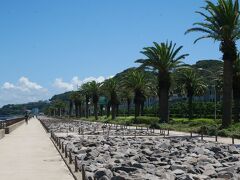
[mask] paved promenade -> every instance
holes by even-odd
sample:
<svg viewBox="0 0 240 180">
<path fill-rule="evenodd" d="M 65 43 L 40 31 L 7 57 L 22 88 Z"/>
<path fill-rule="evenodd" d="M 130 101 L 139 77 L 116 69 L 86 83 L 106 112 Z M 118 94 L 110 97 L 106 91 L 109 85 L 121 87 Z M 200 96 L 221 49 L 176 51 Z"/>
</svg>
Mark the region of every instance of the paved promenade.
<svg viewBox="0 0 240 180">
<path fill-rule="evenodd" d="M 180 132 L 174 131 L 170 131 L 170 137 L 179 137 L 186 136 L 186 137 L 190 136 L 190 133 Z M 219 143 L 228 144 L 232 144 L 232 138 L 224 137 L 218 137 L 218 141 Z M 204 136 L 204 140 L 208 141 L 215 142 L 215 140 L 216 140 L 214 136 Z M 236 145 L 240 145 L 240 139 L 235 139 L 234 142 Z M 201 138 L 199 134 L 194 134 L 193 132 L 193 136 L 195 136 L 196 137 L 197 135 L 200 140 Z"/>
<path fill-rule="evenodd" d="M 72 176 L 49 138 L 49 135 L 45 131 L 40 123 L 37 119 L 31 119 L 28 125 L 23 125 L 18 128 L 9 135 L 0 140 L 0 179 L 3 180 L 73 180 Z"/>
</svg>

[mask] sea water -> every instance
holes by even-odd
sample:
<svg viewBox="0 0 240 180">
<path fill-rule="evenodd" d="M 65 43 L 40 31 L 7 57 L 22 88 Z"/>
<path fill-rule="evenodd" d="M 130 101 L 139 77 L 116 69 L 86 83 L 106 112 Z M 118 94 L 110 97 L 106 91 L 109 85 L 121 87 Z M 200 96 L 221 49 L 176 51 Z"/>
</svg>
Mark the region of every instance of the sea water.
<svg viewBox="0 0 240 180">
<path fill-rule="evenodd" d="M 0 121 L 8 120 L 13 119 L 18 117 L 16 116 L 4 116 L 0 115 Z"/>
</svg>

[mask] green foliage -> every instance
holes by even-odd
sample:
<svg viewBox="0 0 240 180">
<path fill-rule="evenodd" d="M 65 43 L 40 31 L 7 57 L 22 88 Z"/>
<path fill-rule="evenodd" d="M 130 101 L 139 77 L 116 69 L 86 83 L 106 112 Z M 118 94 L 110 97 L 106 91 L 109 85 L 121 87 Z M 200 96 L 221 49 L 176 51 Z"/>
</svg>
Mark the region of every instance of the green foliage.
<svg viewBox="0 0 240 180">
<path fill-rule="evenodd" d="M 193 107 L 194 117 L 197 118 L 213 118 L 214 116 L 215 103 L 213 102 L 193 102 Z M 177 103 L 173 103 L 170 105 L 170 109 L 171 117 L 188 117 L 188 110 L 187 103 L 185 102 L 175 102 Z M 217 116 L 219 117 L 221 116 L 221 112 L 222 106 L 220 103 L 217 103 Z"/>
<path fill-rule="evenodd" d="M 236 138 L 240 138 L 240 123 L 234 123 L 236 124 L 232 124 L 229 128 L 220 130 L 218 133 L 220 136 L 234 137 L 233 136 Z"/>
<path fill-rule="evenodd" d="M 55 95 L 50 99 L 50 101 L 61 100 L 65 102 L 69 101 L 71 93 L 73 92 L 71 90 L 70 92 L 66 92 L 61 94 Z"/>
<path fill-rule="evenodd" d="M 115 78 L 111 78 L 106 80 L 105 80 L 102 87 L 103 91 L 107 98 L 110 103 L 110 104 L 114 105 L 118 104 L 119 100 L 118 102 L 118 94 L 117 96 L 119 88 L 118 86 L 118 82 Z"/>
<path fill-rule="evenodd" d="M 195 95 L 200 95 L 204 94 L 204 93 L 206 89 L 206 85 L 203 81 L 203 78 L 197 74 L 197 73 L 194 69 L 190 68 L 184 68 L 177 71 L 177 75 L 176 79 L 180 93 L 181 91 L 183 95 L 187 95 L 187 97 L 191 97 Z"/>
<path fill-rule="evenodd" d="M 13 115 L 24 115 L 25 111 L 27 110 L 31 110 L 35 108 L 38 108 L 40 112 L 44 112 L 47 107 L 49 106 L 49 102 L 45 101 L 41 101 L 37 102 L 33 102 L 25 104 L 7 105 L 6 105 L 1 108 L 0 109 L 0 114 L 5 116 L 6 114 L 6 116 Z"/>
<path fill-rule="evenodd" d="M 144 116 L 140 116 L 136 118 L 136 124 L 144 124 L 149 125 L 153 123 L 158 123 L 159 122 L 159 118 L 157 117 L 152 117 Z"/>
<path fill-rule="evenodd" d="M 209 38 L 223 42 L 224 41 L 234 41 L 238 39 L 239 39 L 240 32 L 239 11 L 239 5 L 237 0 L 218 0 L 216 4 L 210 1 L 206 1 L 206 5 L 203 9 L 206 11 L 204 12 L 196 12 L 199 14 L 204 18 L 204 22 L 200 22 L 194 23 L 194 28 L 189 29 L 186 33 L 193 32 L 200 32 L 205 34 L 194 41 L 196 42 L 199 41 L 199 40 Z"/>
</svg>

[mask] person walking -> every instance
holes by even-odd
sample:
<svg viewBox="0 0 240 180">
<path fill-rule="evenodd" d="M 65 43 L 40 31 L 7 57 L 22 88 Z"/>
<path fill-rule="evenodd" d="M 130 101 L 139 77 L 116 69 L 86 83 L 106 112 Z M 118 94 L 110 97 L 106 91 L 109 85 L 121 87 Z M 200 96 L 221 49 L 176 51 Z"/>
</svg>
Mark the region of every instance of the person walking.
<svg viewBox="0 0 240 180">
<path fill-rule="evenodd" d="M 25 121 L 27 125 L 28 123 L 29 116 L 27 112 L 26 112 L 25 117 Z"/>
</svg>

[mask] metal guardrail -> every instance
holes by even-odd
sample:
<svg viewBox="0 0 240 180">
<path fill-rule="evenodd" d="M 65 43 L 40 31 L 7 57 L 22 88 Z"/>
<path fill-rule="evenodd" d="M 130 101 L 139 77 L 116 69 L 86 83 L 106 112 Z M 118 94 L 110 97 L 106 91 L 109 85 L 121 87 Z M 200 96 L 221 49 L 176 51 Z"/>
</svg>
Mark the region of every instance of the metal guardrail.
<svg viewBox="0 0 240 180">
<path fill-rule="evenodd" d="M 8 120 L 0 121 L 0 129 L 5 129 L 7 127 L 19 122 L 25 119 L 24 117 L 20 117 L 22 118 L 17 118 Z"/>
</svg>

